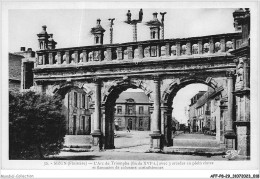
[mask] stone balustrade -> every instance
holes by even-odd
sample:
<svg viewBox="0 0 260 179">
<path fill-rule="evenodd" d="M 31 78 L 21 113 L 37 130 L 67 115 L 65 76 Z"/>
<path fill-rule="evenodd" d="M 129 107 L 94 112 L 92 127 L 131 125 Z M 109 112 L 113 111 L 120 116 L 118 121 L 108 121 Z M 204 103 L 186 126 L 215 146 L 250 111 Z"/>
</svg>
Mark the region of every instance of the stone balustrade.
<svg viewBox="0 0 260 179">
<path fill-rule="evenodd" d="M 209 36 L 196 37 L 177 39 L 152 40 L 144 41 L 115 44 L 100 45 L 77 47 L 68 48 L 52 49 L 43 50 L 37 51 L 37 66 L 42 68 L 44 64 L 45 66 L 56 65 L 62 66 L 65 65 L 69 65 L 86 64 L 90 62 L 98 62 L 118 60 L 123 61 L 137 59 L 152 59 L 171 58 L 175 56 L 184 56 L 188 58 L 190 56 L 212 54 L 225 53 L 235 49 L 239 48 L 241 44 L 242 34 L 240 33 L 229 33 L 227 34 L 221 34 Z"/>
</svg>

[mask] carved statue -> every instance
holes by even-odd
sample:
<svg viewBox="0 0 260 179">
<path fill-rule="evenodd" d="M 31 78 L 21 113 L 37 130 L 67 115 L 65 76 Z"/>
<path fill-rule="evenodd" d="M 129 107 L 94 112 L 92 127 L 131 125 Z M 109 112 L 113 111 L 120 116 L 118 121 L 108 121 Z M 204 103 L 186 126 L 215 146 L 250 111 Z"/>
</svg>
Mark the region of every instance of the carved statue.
<svg viewBox="0 0 260 179">
<path fill-rule="evenodd" d="M 127 22 L 131 22 L 131 13 L 129 9 L 127 15 L 126 13 L 127 17 Z"/>
<path fill-rule="evenodd" d="M 143 11 L 144 10 L 140 9 L 139 14 L 139 21 L 141 22 L 143 18 Z"/>
<path fill-rule="evenodd" d="M 243 79 L 244 81 L 243 77 L 244 69 L 243 70 L 244 64 L 244 63 L 242 59 L 239 59 L 238 70 L 237 68 L 236 77 L 236 82 L 235 86 L 236 90 L 240 90 L 243 89 Z"/>
</svg>

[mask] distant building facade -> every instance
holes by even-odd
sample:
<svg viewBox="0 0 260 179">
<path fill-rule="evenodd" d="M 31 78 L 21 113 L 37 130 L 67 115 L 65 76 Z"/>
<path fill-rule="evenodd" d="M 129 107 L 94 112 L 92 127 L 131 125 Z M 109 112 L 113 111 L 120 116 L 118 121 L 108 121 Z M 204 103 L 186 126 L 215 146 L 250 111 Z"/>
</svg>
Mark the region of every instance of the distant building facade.
<svg viewBox="0 0 260 179">
<path fill-rule="evenodd" d="M 191 129 L 189 130 L 192 132 L 198 132 L 199 130 L 199 122 L 197 114 L 198 114 L 196 107 L 197 102 L 199 99 L 200 98 L 207 92 L 205 91 L 199 91 L 198 93 L 191 98 L 191 104 L 189 106 L 188 115 L 189 113 L 189 118 L 188 123 L 189 121 L 188 127 L 189 125 Z"/>
<path fill-rule="evenodd" d="M 195 95 L 191 100 L 191 103 L 189 107 L 189 118 L 188 122 L 191 127 L 191 132 L 203 132 L 208 134 L 215 135 L 217 140 L 221 142 L 224 142 L 224 120 L 225 116 L 226 106 L 222 105 L 225 101 L 225 98 L 221 97 L 221 88 L 219 91 L 215 91 L 211 88 L 209 87 L 207 91 L 200 92 Z"/>
<path fill-rule="evenodd" d="M 116 102 L 114 117 L 115 125 L 118 125 L 120 131 L 121 130 L 125 130 L 129 125 L 130 130 L 142 130 L 146 131 L 150 130 L 150 109 L 151 105 L 148 98 L 145 94 L 144 92 L 122 92 Z"/>
<path fill-rule="evenodd" d="M 65 96 L 63 100 L 63 113 L 66 117 L 66 121 L 67 135 L 85 135 L 90 134 L 91 130 L 91 122 L 90 103 L 89 105 L 90 100 L 85 91 L 81 89 L 71 89 Z"/>
<path fill-rule="evenodd" d="M 18 92 L 19 91 L 23 89 L 28 89 L 33 86 L 33 74 L 32 70 L 34 67 L 35 57 L 35 53 L 31 48 L 25 49 L 25 47 L 21 47 L 21 48 L 20 52 L 9 53 L 9 90 Z"/>
</svg>

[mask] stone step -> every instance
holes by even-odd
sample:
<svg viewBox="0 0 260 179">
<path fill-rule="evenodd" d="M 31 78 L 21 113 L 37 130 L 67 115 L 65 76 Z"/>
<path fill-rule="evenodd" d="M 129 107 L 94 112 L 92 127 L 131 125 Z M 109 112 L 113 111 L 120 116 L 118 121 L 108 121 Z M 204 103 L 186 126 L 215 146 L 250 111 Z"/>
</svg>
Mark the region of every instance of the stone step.
<svg viewBox="0 0 260 179">
<path fill-rule="evenodd" d="M 65 148 L 61 149 L 61 151 L 68 152 L 93 152 L 93 149 L 89 148 L 75 148 L 71 147 L 73 148 Z"/>
<path fill-rule="evenodd" d="M 187 147 L 179 146 L 175 146 L 173 147 L 164 147 L 163 152 L 163 153 L 168 154 L 177 154 L 196 155 L 224 155 L 225 153 L 225 149 L 218 147 Z"/>
<path fill-rule="evenodd" d="M 82 146 L 84 147 L 85 145 L 89 145 L 91 144 L 92 136 L 90 135 L 66 135 L 64 138 L 64 146 Z"/>
<path fill-rule="evenodd" d="M 63 145 L 65 149 L 66 148 L 77 148 L 88 149 L 92 148 L 92 145 L 90 144 L 74 144 L 72 145 Z"/>
<path fill-rule="evenodd" d="M 204 139 L 173 139 L 173 146 L 177 146 L 190 147 L 218 147 L 220 146 L 220 142 L 216 141 L 218 140 Z"/>
</svg>

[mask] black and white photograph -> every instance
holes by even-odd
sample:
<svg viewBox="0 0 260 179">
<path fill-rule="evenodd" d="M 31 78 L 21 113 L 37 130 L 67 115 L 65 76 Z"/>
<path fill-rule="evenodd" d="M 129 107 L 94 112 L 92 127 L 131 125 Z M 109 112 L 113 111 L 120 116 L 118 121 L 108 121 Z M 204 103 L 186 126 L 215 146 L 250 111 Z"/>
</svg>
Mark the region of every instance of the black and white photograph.
<svg viewBox="0 0 260 179">
<path fill-rule="evenodd" d="M 21 2 L 3 3 L 2 21 L 3 39 L 1 66 L 2 70 L 1 83 L 1 156 L 2 160 L 1 167 L 1 178 L 27 178 L 52 177 L 71 178 L 94 177 L 123 177 L 205 178 L 259 178 L 259 60 L 259 2 L 221 3 L 214 2 L 208 3 L 190 2 L 96 2 L 37 2 Z M 54 169 L 66 172 L 73 170 L 90 171 L 91 175 L 82 172 L 75 175 L 68 175 L 62 172 L 47 175 L 48 171 Z M 150 174 L 144 176 L 132 173 L 143 171 Z M 37 175 L 33 170 L 47 170 Z M 192 175 L 189 170 L 197 170 L 196 177 Z M 26 170 L 26 172 L 10 172 L 9 170 Z M 116 173 L 111 175 L 105 173 L 112 171 Z M 95 175 L 100 170 L 104 173 Z M 230 170 L 237 170 L 236 174 Z M 207 170 L 204 174 L 201 170 Z"/>
</svg>

